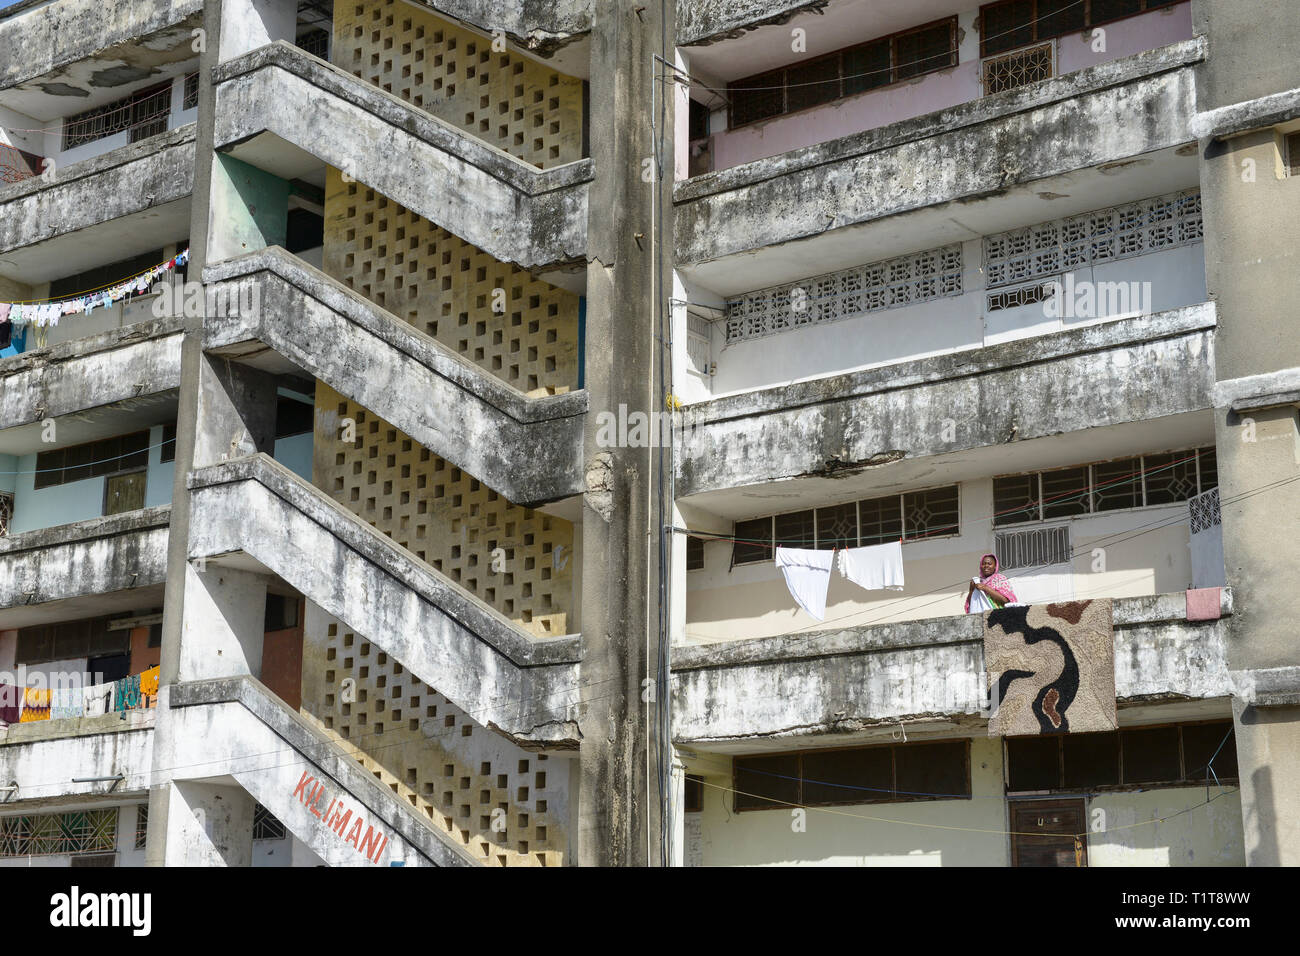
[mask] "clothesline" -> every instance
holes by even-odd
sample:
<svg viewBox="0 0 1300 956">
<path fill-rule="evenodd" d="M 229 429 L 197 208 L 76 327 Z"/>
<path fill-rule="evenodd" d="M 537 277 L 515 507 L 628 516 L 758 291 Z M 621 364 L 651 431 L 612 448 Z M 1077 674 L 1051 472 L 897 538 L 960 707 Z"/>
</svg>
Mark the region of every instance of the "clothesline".
<svg viewBox="0 0 1300 956">
<path fill-rule="evenodd" d="M 19 687 L 12 685 L 0 685 L 0 723 L 29 723 L 38 721 L 66 719 L 120 712 L 125 718 L 125 711 L 154 707 L 158 691 L 160 667 L 154 666 L 139 674 L 127 676 L 116 681 L 96 685 L 50 688 Z"/>
<path fill-rule="evenodd" d="M 49 299 L 27 300 L 5 303 L 0 301 L 0 323 L 10 322 L 19 329 L 31 323 L 38 327 L 55 326 L 63 315 L 88 314 L 96 307 L 107 307 L 128 296 L 148 292 L 153 280 L 178 267 L 184 267 L 188 262 L 190 249 L 186 249 L 166 261 L 122 280 L 92 289 L 66 299 L 55 301 Z"/>
</svg>

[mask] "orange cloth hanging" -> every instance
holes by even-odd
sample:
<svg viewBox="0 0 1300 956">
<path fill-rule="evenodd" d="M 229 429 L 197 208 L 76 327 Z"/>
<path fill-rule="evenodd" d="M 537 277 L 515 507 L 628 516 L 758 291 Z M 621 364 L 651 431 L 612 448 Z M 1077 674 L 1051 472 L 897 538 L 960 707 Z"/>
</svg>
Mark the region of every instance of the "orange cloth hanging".
<svg viewBox="0 0 1300 956">
<path fill-rule="evenodd" d="M 160 666 L 155 666 L 141 673 L 140 678 L 140 692 L 142 696 L 156 696 L 158 692 Z"/>
<path fill-rule="evenodd" d="M 23 707 L 19 723 L 48 720 L 50 716 L 51 693 L 49 689 L 25 688 Z"/>
</svg>

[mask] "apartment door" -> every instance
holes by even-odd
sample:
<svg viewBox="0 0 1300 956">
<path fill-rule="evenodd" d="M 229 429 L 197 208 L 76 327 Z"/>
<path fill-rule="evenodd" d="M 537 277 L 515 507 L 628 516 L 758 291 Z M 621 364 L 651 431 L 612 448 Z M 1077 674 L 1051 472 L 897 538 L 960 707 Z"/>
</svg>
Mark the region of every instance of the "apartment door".
<svg viewBox="0 0 1300 956">
<path fill-rule="evenodd" d="M 111 476 L 106 479 L 104 515 L 112 515 L 142 509 L 145 501 L 146 473 L 143 469 L 139 471 Z"/>
<path fill-rule="evenodd" d="M 1080 837 L 1078 855 L 1076 859 L 1075 836 L 1086 832 L 1085 821 L 1085 807 L 1083 799 L 1065 799 L 1061 800 L 1009 801 L 1010 829 L 1012 833 L 1012 865 L 1019 867 L 1070 867 L 1087 865 L 1086 837 Z"/>
</svg>

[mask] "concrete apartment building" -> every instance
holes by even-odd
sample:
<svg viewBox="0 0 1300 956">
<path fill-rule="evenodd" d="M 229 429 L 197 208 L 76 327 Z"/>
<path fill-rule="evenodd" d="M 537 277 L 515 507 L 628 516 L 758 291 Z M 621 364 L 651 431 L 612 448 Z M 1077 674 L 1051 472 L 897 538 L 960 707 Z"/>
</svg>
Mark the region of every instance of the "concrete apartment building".
<svg viewBox="0 0 1300 956">
<path fill-rule="evenodd" d="M 1292 601 L 1300 552 L 1300 336 L 1291 331 L 1300 291 L 1300 20 L 1279 0 L 804 0 L 120 0 L 25 0 L 0 12 L 0 307 L 14 317 L 0 366 L 0 682 L 24 688 L 0 740 L 0 865 L 1274 865 L 1300 862 L 1294 797 L 1300 778 L 1300 667 Z M 1116 732 L 1015 737 L 990 734 L 981 616 L 961 613 L 968 580 L 989 551 L 1030 605 L 1106 599 L 1113 628 Z M 907 577 L 903 591 L 866 591 L 835 575 L 822 622 L 798 608 L 772 558 L 781 544 L 824 550 L 897 541 Z M 32 695 L 71 673 L 87 686 Z"/>
</svg>

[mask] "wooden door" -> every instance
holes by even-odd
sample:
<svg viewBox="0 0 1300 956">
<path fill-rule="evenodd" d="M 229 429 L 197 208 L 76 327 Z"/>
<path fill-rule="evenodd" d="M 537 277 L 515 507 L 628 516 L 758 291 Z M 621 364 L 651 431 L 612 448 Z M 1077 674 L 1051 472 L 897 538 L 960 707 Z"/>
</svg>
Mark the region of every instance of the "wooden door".
<svg viewBox="0 0 1300 956">
<path fill-rule="evenodd" d="M 1013 800 L 1009 802 L 1012 837 L 1012 866 L 1057 867 L 1087 865 L 1086 836 L 1080 836 L 1080 854 L 1076 862 L 1075 835 L 1086 833 L 1084 800 L 1080 799 L 1023 801 Z"/>
<path fill-rule="evenodd" d="M 145 501 L 146 471 L 140 471 L 117 475 L 107 478 L 106 483 L 104 515 L 112 515 L 142 509 Z"/>
</svg>

